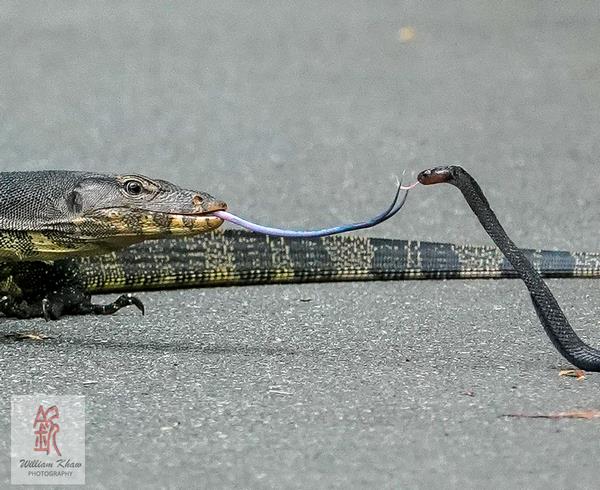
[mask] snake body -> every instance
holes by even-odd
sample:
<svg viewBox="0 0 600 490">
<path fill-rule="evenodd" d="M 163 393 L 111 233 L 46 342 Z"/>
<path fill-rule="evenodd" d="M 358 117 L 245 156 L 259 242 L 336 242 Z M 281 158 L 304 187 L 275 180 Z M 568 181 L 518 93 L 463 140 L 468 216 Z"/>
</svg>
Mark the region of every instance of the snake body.
<svg viewBox="0 0 600 490">
<path fill-rule="evenodd" d="M 468 204 L 485 230 L 513 267 L 528 289 L 537 314 L 548 336 L 561 355 L 578 368 L 590 371 L 600 371 L 600 350 L 593 348 L 582 341 L 573 329 L 550 289 L 525 255 L 509 237 L 497 218 L 482 190 L 473 177 L 460 166 L 446 166 L 425 170 L 419 174 L 418 179 L 421 184 L 427 185 L 446 183 L 456 186 L 462 193 Z"/>
</svg>

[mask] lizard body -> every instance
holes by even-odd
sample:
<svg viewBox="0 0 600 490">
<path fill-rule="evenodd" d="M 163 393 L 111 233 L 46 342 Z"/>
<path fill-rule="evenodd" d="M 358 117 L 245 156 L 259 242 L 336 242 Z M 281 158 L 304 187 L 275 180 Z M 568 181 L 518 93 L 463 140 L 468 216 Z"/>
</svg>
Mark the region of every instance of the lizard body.
<svg viewBox="0 0 600 490">
<path fill-rule="evenodd" d="M 270 237 L 237 230 L 217 230 L 200 236 L 175 240 L 161 240 L 144 242 L 111 254 L 73 259 L 64 262 L 68 269 L 77 270 L 87 290 L 94 293 L 118 292 L 187 287 L 201 287 L 280 283 L 322 282 L 368 280 L 504 278 L 517 277 L 512 267 L 499 250 L 492 246 L 475 246 L 342 235 L 307 239 Z M 600 253 L 575 253 L 555 251 L 527 250 L 526 254 L 545 277 L 598 277 L 600 273 Z"/>
<path fill-rule="evenodd" d="M 136 175 L 121 176 L 69 171 L 43 171 L 39 172 L 0 172 L 0 292 L 4 295 L 0 303 L 0 311 L 9 316 L 58 318 L 64 314 L 110 314 L 131 303 L 143 310 L 141 302 L 130 294 L 134 291 L 154 289 L 276 283 L 406 279 L 497 278 L 517 277 L 511 265 L 495 247 L 462 245 L 346 236 L 315 238 L 288 238 L 270 237 L 236 230 L 214 231 L 223 221 L 209 213 L 227 208 L 224 203 L 205 193 L 186 190 L 167 182 Z M 600 254 L 530 250 L 526 252 L 537 270 L 547 277 L 596 277 L 600 275 Z M 127 292 L 109 305 L 91 304 L 91 293 Z"/>
</svg>

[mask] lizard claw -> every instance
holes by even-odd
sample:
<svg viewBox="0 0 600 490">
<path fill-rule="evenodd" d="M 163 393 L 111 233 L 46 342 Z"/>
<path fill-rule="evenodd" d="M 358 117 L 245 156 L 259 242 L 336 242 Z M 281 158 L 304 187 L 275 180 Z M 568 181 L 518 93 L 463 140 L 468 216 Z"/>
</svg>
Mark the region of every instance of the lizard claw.
<svg viewBox="0 0 600 490">
<path fill-rule="evenodd" d="M 120 296 L 113 302 L 106 305 L 92 305 L 93 309 L 93 313 L 98 314 L 105 315 L 109 315 L 113 314 L 122 308 L 128 306 L 133 305 L 137 307 L 144 316 L 145 312 L 145 308 L 141 300 L 132 294 L 128 293 Z"/>
<path fill-rule="evenodd" d="M 48 322 L 51 318 L 50 313 L 50 304 L 49 299 L 45 298 L 43 299 L 42 300 L 42 310 L 44 319 Z"/>
</svg>

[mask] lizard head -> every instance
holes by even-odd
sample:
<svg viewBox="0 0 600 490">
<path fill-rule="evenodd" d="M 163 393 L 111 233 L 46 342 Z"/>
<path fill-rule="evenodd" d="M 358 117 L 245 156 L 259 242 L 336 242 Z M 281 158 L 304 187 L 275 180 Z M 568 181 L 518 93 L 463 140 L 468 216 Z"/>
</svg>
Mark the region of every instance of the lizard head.
<svg viewBox="0 0 600 490">
<path fill-rule="evenodd" d="M 29 172 L 24 171 L 0 172 L 0 230 L 4 230 L 4 239 L 0 241 L 0 260 L 57 260 L 76 255 L 92 255 L 106 253 L 144 240 L 194 235 L 218 228 L 224 221 L 212 213 L 227 210 L 226 204 L 206 193 L 185 189 L 168 182 L 137 175 L 112 175 L 77 171 L 46 170 Z"/>
<path fill-rule="evenodd" d="M 151 239 L 193 235 L 217 229 L 224 221 L 210 213 L 227 210 L 227 205 L 206 193 L 184 189 L 169 182 L 135 174 L 133 175 L 94 175 L 81 179 L 66 196 L 65 202 L 81 237 L 88 241 L 96 240 L 106 245 L 118 248 L 137 242 Z"/>
</svg>

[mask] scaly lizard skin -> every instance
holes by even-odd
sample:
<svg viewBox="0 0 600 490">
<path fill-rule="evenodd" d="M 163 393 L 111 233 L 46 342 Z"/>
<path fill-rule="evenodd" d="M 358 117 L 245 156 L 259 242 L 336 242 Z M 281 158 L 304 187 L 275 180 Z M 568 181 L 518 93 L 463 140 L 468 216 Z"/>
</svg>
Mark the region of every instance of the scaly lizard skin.
<svg viewBox="0 0 600 490">
<path fill-rule="evenodd" d="M 145 240 L 172 237 L 191 236 L 215 229 L 222 224 L 222 220 L 207 213 L 226 209 L 226 204 L 205 193 L 187 190 L 165 181 L 155 180 L 139 175 L 113 175 L 68 171 L 42 171 L 38 172 L 0 172 L 0 289 L 3 294 L 0 303 L 0 309 L 5 315 L 26 318 L 41 316 L 54 319 L 66 314 L 110 314 L 125 306 L 132 304 L 143 310 L 142 302 L 130 295 L 125 295 L 108 305 L 94 305 L 78 271 L 65 265 L 63 258 L 105 254 Z"/>
<path fill-rule="evenodd" d="M 154 289 L 276 283 L 375 280 L 475 278 L 515 278 L 513 269 L 496 248 L 349 236 L 336 236 L 321 238 L 275 238 L 242 231 L 213 231 L 222 224 L 221 219 L 205 214 L 225 209 L 227 205 L 205 193 L 186 190 L 170 183 L 136 175 L 119 176 L 66 171 L 0 173 L 0 289 L 3 295 L 0 309 L 5 315 L 26 318 L 40 316 L 55 319 L 65 314 L 110 314 L 127 305 L 135 305 L 143 311 L 143 304 L 130 292 Z M 600 275 L 600 254 L 529 250 L 526 254 L 545 277 L 596 277 Z M 91 303 L 91 293 L 126 292 L 108 306 Z"/>
</svg>

